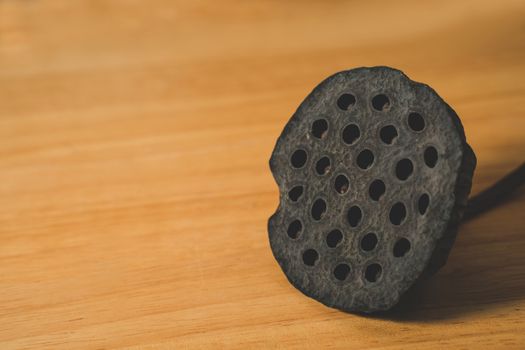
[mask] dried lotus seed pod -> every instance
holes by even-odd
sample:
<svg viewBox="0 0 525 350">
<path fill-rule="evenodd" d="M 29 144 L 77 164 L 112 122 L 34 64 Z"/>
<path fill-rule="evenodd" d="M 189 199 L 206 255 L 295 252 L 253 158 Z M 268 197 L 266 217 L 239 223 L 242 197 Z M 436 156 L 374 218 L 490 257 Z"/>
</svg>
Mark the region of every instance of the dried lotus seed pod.
<svg viewBox="0 0 525 350">
<path fill-rule="evenodd" d="M 389 309 L 397 303 L 402 295 L 422 276 L 435 272 L 444 264 L 454 241 L 470 190 L 476 159 L 466 140 L 461 123 L 457 115 L 429 86 L 412 81 L 400 71 L 386 67 L 354 69 L 337 73 L 321 83 L 306 97 L 285 127 L 276 144 L 270 160 L 270 167 L 280 191 L 279 207 L 269 220 L 268 226 L 271 248 L 276 259 L 291 284 L 308 296 L 328 306 L 346 311 L 367 313 Z"/>
</svg>

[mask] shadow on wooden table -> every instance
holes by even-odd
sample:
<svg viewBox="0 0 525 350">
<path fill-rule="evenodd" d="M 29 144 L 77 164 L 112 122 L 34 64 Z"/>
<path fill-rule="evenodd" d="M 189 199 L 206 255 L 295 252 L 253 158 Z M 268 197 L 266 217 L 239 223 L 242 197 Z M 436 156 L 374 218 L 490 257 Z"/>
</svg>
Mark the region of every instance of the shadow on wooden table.
<svg viewBox="0 0 525 350">
<path fill-rule="evenodd" d="M 522 189 L 500 206 L 460 226 L 457 240 L 446 266 L 434 276 L 416 286 L 406 294 L 402 301 L 392 310 L 379 316 L 381 318 L 404 322 L 433 322 L 445 319 L 462 317 L 468 314 L 489 312 L 503 305 L 511 305 L 518 300 L 525 299 L 525 214 L 522 209 L 525 202 L 525 189 Z"/>
</svg>

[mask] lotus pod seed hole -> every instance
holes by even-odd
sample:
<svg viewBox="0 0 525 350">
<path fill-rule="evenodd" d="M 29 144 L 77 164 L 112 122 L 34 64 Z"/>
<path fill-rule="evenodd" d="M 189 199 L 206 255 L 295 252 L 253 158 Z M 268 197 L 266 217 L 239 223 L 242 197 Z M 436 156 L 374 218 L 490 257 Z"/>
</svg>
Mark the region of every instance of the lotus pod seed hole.
<svg viewBox="0 0 525 350">
<path fill-rule="evenodd" d="M 322 199 L 317 199 L 312 206 L 311 213 L 312 218 L 316 221 L 318 221 L 322 219 L 327 210 L 327 206 L 326 202 Z"/>
<path fill-rule="evenodd" d="M 303 254 L 303 256 L 302 256 L 304 264 L 308 266 L 314 266 L 317 262 L 319 260 L 319 256 L 318 252 L 314 249 L 307 249 Z"/>
<path fill-rule="evenodd" d="M 418 210 L 421 215 L 424 215 L 426 212 L 428 208 L 430 202 L 430 198 L 428 194 L 425 193 L 421 195 L 418 200 Z"/>
<path fill-rule="evenodd" d="M 348 191 L 349 187 L 349 181 L 347 177 L 345 175 L 341 174 L 342 175 L 338 175 L 335 180 L 334 185 L 336 192 L 340 194 L 344 194 Z"/>
<path fill-rule="evenodd" d="M 388 145 L 391 145 L 398 136 L 398 133 L 396 128 L 392 125 L 388 125 L 383 127 L 380 131 L 380 135 L 379 135 L 382 142 Z"/>
<path fill-rule="evenodd" d="M 394 257 L 398 258 L 401 257 L 405 256 L 407 254 L 411 247 L 410 241 L 406 238 L 402 238 L 398 240 L 397 241 L 394 246 L 393 253 Z"/>
<path fill-rule="evenodd" d="M 360 130 L 357 124 L 349 124 L 343 129 L 342 136 L 343 142 L 348 145 L 352 145 L 357 142 L 357 141 L 360 137 Z"/>
<path fill-rule="evenodd" d="M 372 151 L 368 149 L 364 149 L 366 150 L 361 151 L 357 157 L 357 161 L 356 159 L 357 164 L 361 169 L 365 170 L 371 167 L 374 161 L 374 155 Z"/>
<path fill-rule="evenodd" d="M 347 279 L 350 273 L 351 269 L 349 265 L 347 264 L 338 264 L 335 268 L 333 272 L 335 278 L 340 281 L 343 281 Z"/>
<path fill-rule="evenodd" d="M 337 106 L 342 110 L 346 111 L 356 103 L 356 99 L 354 95 L 346 93 L 340 96 L 337 101 Z"/>
<path fill-rule="evenodd" d="M 372 98 L 372 106 L 376 111 L 380 111 L 380 112 L 388 110 L 390 107 L 390 102 L 389 98 L 385 95 L 384 94 L 380 94 L 375 96 Z"/>
<path fill-rule="evenodd" d="M 303 186 L 299 185 L 294 187 L 288 192 L 288 195 L 289 199 L 293 202 L 297 202 L 301 197 L 304 191 L 304 190 Z"/>
<path fill-rule="evenodd" d="M 335 229 L 331 231 L 327 234 L 326 241 L 328 247 L 333 248 L 337 247 L 341 242 L 343 238 L 343 235 L 341 231 L 337 229 Z"/>
<path fill-rule="evenodd" d="M 372 200 L 377 201 L 383 196 L 386 191 L 386 187 L 384 182 L 381 180 L 377 179 L 372 182 L 369 187 L 369 195 Z"/>
<path fill-rule="evenodd" d="M 347 215 L 348 223 L 349 223 L 351 227 L 357 227 L 360 223 L 363 215 L 362 212 L 361 208 L 357 206 L 352 206 L 348 211 Z"/>
<path fill-rule="evenodd" d="M 319 119 L 313 122 L 311 132 L 313 136 L 319 139 L 323 139 L 327 134 L 328 130 L 328 122 L 324 119 Z"/>
<path fill-rule="evenodd" d="M 408 159 L 402 159 L 397 163 L 395 171 L 396 173 L 396 177 L 400 180 L 404 181 L 408 179 L 412 174 L 414 169 L 412 161 Z"/>
<path fill-rule="evenodd" d="M 389 214 L 389 218 L 391 223 L 397 226 L 401 224 L 405 219 L 407 214 L 406 207 L 403 203 L 399 202 L 396 202 L 392 207 Z"/>
<path fill-rule="evenodd" d="M 418 113 L 413 112 L 409 114 L 408 119 L 408 124 L 410 128 L 411 129 L 416 132 L 418 132 L 422 131 L 425 127 L 425 121 L 422 116 Z"/>
<path fill-rule="evenodd" d="M 315 167 L 317 175 L 325 175 L 329 172 L 331 164 L 330 160 L 329 158 L 325 156 L 318 160 Z"/>
<path fill-rule="evenodd" d="M 365 271 L 365 279 L 369 282 L 373 283 L 377 281 L 381 276 L 382 272 L 382 268 L 379 264 L 375 263 L 373 264 L 368 265 Z"/>
<path fill-rule="evenodd" d="M 296 219 L 289 224 L 287 231 L 288 236 L 293 239 L 296 239 L 299 235 L 302 230 L 303 227 L 301 221 Z"/>
<path fill-rule="evenodd" d="M 294 151 L 290 159 L 292 167 L 296 168 L 297 169 L 302 168 L 306 163 L 308 157 L 306 151 L 304 150 L 301 149 Z"/>
<path fill-rule="evenodd" d="M 362 250 L 368 252 L 374 250 L 377 245 L 378 241 L 377 235 L 374 233 L 368 233 L 361 239 L 360 246 Z"/>
<path fill-rule="evenodd" d="M 434 168 L 438 160 L 438 155 L 437 151 L 435 147 L 430 146 L 425 149 L 424 154 L 424 160 L 426 165 L 430 168 Z"/>
</svg>

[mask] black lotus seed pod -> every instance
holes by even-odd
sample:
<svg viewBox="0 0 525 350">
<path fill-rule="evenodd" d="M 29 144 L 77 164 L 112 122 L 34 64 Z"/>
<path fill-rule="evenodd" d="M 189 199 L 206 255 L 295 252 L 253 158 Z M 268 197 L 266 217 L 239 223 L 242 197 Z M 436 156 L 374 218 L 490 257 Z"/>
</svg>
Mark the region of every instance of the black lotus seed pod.
<svg viewBox="0 0 525 350">
<path fill-rule="evenodd" d="M 470 190 L 476 159 L 466 140 L 461 123 L 457 115 L 429 86 L 412 81 L 400 71 L 387 67 L 357 68 L 340 72 L 326 79 L 309 94 L 289 121 L 278 139 L 270 160 L 270 166 L 280 191 L 279 207 L 269 220 L 268 226 L 271 248 L 276 259 L 290 282 L 302 292 L 328 306 L 347 311 L 370 312 L 390 309 L 422 275 L 437 271 L 445 262 L 454 241 Z"/>
</svg>

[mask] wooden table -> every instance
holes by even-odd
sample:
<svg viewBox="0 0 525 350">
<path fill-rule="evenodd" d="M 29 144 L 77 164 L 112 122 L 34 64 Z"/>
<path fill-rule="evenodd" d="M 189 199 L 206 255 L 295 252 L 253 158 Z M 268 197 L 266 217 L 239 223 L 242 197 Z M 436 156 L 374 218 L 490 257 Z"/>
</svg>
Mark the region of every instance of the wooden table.
<svg viewBox="0 0 525 350">
<path fill-rule="evenodd" d="M 525 159 L 525 7 L 524 1 L 409 1 L 403 2 L 345 1 L 121 1 L 0 1 L 0 349 L 89 349 L 278 348 L 321 349 L 332 347 L 351 349 L 525 348 L 525 188 L 504 205 L 463 225 L 447 266 L 415 294 L 413 305 L 388 317 L 362 317 L 332 310 L 302 295 L 289 284 L 270 253 L 265 222 L 277 205 L 278 192 L 267 165 L 276 137 L 297 106 L 318 82 L 337 71 L 359 66 L 387 65 L 400 68 L 412 78 L 432 85 L 461 115 L 468 139 L 479 157 L 473 193 L 485 188 Z"/>
</svg>

